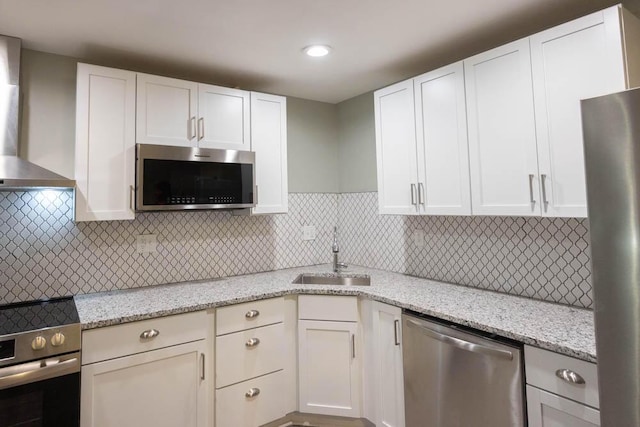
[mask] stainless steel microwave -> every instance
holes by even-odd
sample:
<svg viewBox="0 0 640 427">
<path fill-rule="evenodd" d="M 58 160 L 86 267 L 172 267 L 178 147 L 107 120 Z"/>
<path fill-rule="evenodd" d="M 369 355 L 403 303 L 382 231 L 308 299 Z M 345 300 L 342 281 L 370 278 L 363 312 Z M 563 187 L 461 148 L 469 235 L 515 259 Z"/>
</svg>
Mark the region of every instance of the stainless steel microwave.
<svg viewBox="0 0 640 427">
<path fill-rule="evenodd" d="M 143 144 L 136 144 L 136 180 L 135 203 L 137 211 L 154 211 L 212 209 L 240 209 L 254 207 L 256 203 L 255 164 L 255 156 L 254 152 L 229 150 L 196 148 Z"/>
</svg>

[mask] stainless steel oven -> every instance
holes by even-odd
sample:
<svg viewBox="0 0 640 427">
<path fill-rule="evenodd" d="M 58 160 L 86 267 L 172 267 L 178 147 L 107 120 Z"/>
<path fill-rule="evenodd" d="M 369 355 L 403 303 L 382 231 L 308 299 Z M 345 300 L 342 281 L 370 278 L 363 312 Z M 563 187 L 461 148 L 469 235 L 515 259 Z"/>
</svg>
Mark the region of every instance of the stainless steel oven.
<svg viewBox="0 0 640 427">
<path fill-rule="evenodd" d="M 81 332 L 73 299 L 64 299 L 29 303 L 0 307 L 0 427 L 79 427 L 80 403 L 80 372 L 81 360 L 80 356 Z"/>
<path fill-rule="evenodd" d="M 254 207 L 257 200 L 255 180 L 255 156 L 254 152 L 242 151 L 138 144 L 136 150 L 136 174 L 135 205 L 137 211 L 152 211 L 210 209 L 240 209 Z"/>
</svg>

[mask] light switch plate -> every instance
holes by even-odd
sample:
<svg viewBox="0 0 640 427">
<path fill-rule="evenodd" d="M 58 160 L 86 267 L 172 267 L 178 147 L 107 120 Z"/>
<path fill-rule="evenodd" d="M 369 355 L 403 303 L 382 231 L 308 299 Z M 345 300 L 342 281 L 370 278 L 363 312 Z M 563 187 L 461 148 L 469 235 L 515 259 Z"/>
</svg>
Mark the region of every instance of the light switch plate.
<svg viewBox="0 0 640 427">
<path fill-rule="evenodd" d="M 414 245 L 419 248 L 421 248 L 425 246 L 425 234 L 424 230 L 420 229 L 415 229 L 412 236 Z"/>
<path fill-rule="evenodd" d="M 316 226 L 306 225 L 302 227 L 303 235 L 303 240 L 306 241 L 310 241 L 315 240 L 316 236 Z"/>
<path fill-rule="evenodd" d="M 148 234 L 144 235 L 136 235 L 136 247 L 137 253 L 142 254 L 153 253 L 157 253 L 157 235 L 153 234 Z"/>
</svg>

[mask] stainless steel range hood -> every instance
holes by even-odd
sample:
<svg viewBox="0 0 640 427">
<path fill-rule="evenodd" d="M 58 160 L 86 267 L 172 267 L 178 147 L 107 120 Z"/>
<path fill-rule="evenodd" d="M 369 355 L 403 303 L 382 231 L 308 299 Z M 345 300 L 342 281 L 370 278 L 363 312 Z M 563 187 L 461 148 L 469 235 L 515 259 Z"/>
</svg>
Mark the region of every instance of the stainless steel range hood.
<svg viewBox="0 0 640 427">
<path fill-rule="evenodd" d="M 0 191 L 30 190 L 42 188 L 48 188 L 71 189 L 75 187 L 75 181 L 64 177 L 18 157 L 19 136 L 18 132 L 19 120 L 19 107 L 20 93 L 19 88 L 20 66 L 20 55 L 21 43 L 20 39 L 0 35 Z"/>
</svg>

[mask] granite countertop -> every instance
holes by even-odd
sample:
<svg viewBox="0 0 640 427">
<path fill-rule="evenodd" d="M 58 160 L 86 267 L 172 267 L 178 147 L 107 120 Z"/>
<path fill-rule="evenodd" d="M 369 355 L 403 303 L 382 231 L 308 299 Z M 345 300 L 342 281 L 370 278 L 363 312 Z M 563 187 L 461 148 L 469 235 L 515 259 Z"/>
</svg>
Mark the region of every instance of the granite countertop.
<svg viewBox="0 0 640 427">
<path fill-rule="evenodd" d="M 299 273 L 330 273 L 329 265 L 296 268 L 207 281 L 189 282 L 75 296 L 75 300 L 83 329 L 90 329 L 140 320 L 291 294 L 324 294 L 361 296 L 460 324 L 591 362 L 596 362 L 594 323 L 592 311 L 473 288 L 445 283 L 379 270 L 361 267 L 351 267 L 344 273 L 367 274 L 371 276 L 371 286 L 313 285 L 291 284 Z"/>
</svg>

